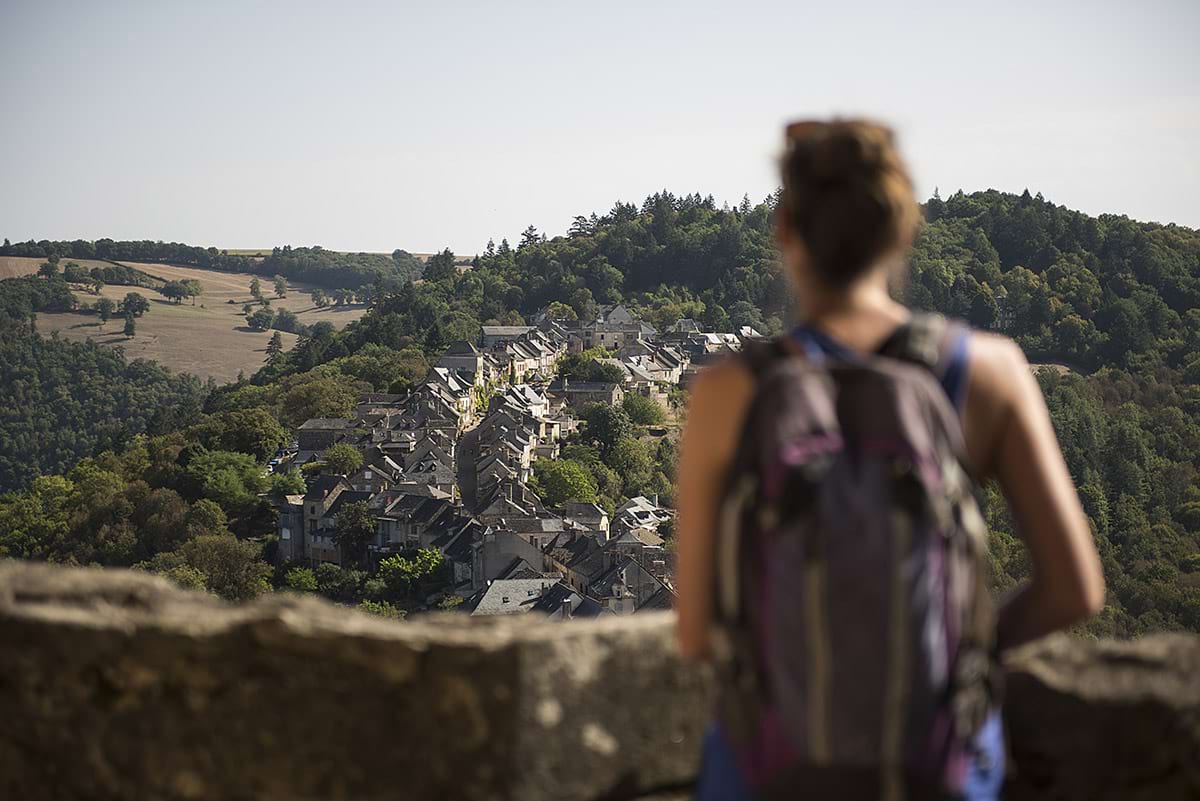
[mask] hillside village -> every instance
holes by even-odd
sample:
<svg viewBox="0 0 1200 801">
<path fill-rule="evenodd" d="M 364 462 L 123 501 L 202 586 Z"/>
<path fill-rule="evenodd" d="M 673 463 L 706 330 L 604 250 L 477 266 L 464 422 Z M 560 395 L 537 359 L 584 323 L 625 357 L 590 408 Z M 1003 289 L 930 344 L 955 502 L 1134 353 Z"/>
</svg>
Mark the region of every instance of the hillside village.
<svg viewBox="0 0 1200 801">
<path fill-rule="evenodd" d="M 564 619 L 670 607 L 673 592 L 673 550 L 668 542 L 675 511 L 655 494 L 625 498 L 612 510 L 593 502 L 568 501 L 552 508 L 531 487 L 536 461 L 558 459 L 561 448 L 587 428 L 582 414 L 592 403 L 619 408 L 628 395 L 640 395 L 673 414 L 672 396 L 706 363 L 739 348 L 743 339 L 760 335 L 748 326 L 735 333 L 709 332 L 688 318 L 662 333 L 638 319 L 623 305 L 600 309 L 596 320 L 556 321 L 543 312 L 528 325 L 483 325 L 476 342 L 454 342 L 422 381 L 404 395 L 361 395 L 353 418 L 309 419 L 297 428 L 292 445 L 271 462 L 273 471 L 301 470 L 307 478 L 305 494 L 278 494 L 272 500 L 278 511 L 278 560 L 285 564 L 377 567 L 382 560 L 400 553 L 440 563 L 440 581 L 421 585 L 415 608 L 455 607 L 475 615 L 523 614 L 533 611 Z M 357 549 L 339 538 L 339 515 L 365 504 L 375 529 Z M 586 354 L 606 366 L 602 380 L 572 380 L 558 368 L 569 354 Z M 361 456 L 361 466 L 339 473 L 322 460 L 331 447 L 349 445 Z M 648 437 L 674 437 L 678 427 L 667 424 L 643 432 Z"/>
</svg>

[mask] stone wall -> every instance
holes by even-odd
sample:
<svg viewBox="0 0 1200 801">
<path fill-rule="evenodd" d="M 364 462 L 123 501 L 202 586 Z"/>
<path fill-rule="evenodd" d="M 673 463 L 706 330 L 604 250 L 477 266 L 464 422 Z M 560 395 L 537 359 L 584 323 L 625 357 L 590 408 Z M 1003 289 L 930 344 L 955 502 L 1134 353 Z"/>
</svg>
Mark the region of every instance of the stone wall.
<svg viewBox="0 0 1200 801">
<path fill-rule="evenodd" d="M 157 577 L 125 571 L 70 569 L 0 562 L 0 799 L 186 799 L 190 801 L 384 799 L 619 801 L 647 796 L 683 797 L 696 774 L 699 738 L 706 724 L 709 686 L 704 674 L 674 657 L 670 615 L 655 614 L 591 622 L 552 623 L 526 618 L 478 621 L 456 615 L 395 624 L 305 597 L 274 595 L 244 606 L 228 606 L 208 596 L 180 591 Z M 1018 654 L 1013 660 L 1008 714 L 1017 766 L 1010 797 L 1019 799 L 1200 798 L 1200 639 L 1165 635 L 1127 644 L 1052 640 Z"/>
</svg>

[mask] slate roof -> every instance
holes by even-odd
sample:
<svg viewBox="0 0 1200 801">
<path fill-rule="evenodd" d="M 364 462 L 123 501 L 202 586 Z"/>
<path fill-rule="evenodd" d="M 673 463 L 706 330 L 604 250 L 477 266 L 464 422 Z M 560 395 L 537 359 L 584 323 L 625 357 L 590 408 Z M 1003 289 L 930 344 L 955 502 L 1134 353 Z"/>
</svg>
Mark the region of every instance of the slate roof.
<svg viewBox="0 0 1200 801">
<path fill-rule="evenodd" d="M 319 476 L 314 480 L 309 483 L 307 491 L 305 495 L 305 499 L 319 500 L 325 498 L 332 490 L 346 480 L 340 476 L 327 474 Z"/>
<path fill-rule="evenodd" d="M 330 507 L 325 516 L 331 517 L 336 516 L 342 507 L 349 503 L 364 501 L 368 501 L 372 498 L 372 493 L 368 491 L 364 491 L 346 490 L 339 494 Z"/>
<path fill-rule="evenodd" d="M 494 580 L 484 591 L 472 611 L 471 615 L 492 615 L 519 614 L 528 612 L 544 591 L 554 583 L 551 579 L 539 578 L 535 579 L 516 579 Z"/>
<path fill-rule="evenodd" d="M 544 592 L 532 606 L 532 610 L 547 614 L 553 614 L 559 612 L 565 603 L 571 605 L 571 616 L 583 618 L 597 617 L 605 611 L 599 602 L 593 599 L 580 594 L 564 583 L 560 582 Z"/>
<path fill-rule="evenodd" d="M 574 532 L 565 532 L 555 537 L 546 547 L 546 551 L 553 559 L 589 581 L 603 572 L 606 559 L 604 551 L 594 538 Z"/>
<path fill-rule="evenodd" d="M 644 611 L 669 610 L 673 608 L 675 595 L 664 585 L 635 609 L 635 614 Z"/>
<path fill-rule="evenodd" d="M 458 340 L 450 345 L 442 356 L 479 356 L 481 353 L 474 345 L 466 340 Z"/>
<path fill-rule="evenodd" d="M 344 418 L 311 418 L 300 425 L 298 430 L 342 430 L 352 427 L 352 421 Z"/>
<path fill-rule="evenodd" d="M 482 332 L 485 336 L 519 336 L 534 330 L 536 326 L 523 325 L 521 326 L 513 326 L 497 325 L 493 326 L 487 325 L 481 326 Z"/>
</svg>

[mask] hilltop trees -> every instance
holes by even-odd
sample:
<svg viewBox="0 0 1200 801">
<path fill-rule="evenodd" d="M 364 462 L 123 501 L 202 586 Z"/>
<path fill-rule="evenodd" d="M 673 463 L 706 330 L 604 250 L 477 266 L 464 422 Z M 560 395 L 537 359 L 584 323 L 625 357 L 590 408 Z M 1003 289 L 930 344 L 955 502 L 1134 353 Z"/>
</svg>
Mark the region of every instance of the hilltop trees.
<svg viewBox="0 0 1200 801">
<path fill-rule="evenodd" d="M 0 256 L 19 256 L 52 259 L 56 265 L 60 258 L 97 259 L 120 262 L 156 262 L 272 277 L 279 274 L 289 280 L 310 283 L 329 288 L 348 287 L 353 289 L 378 283 L 393 290 L 418 277 L 422 268 L 420 260 L 403 250 L 397 250 L 390 255 L 369 253 L 341 253 L 317 247 L 308 248 L 278 247 L 265 257 L 234 255 L 216 249 L 150 241 L 119 241 L 101 239 L 96 241 L 30 241 L 0 246 Z M 131 269 L 114 265 L 102 269 L 106 272 Z M 110 280 L 100 275 L 107 283 L 138 283 L 133 281 Z"/>
<path fill-rule="evenodd" d="M 456 259 L 453 253 L 447 248 L 429 258 L 425 265 L 425 269 L 422 277 L 427 281 L 437 282 L 454 280 L 459 275 L 455 263 Z"/>
</svg>

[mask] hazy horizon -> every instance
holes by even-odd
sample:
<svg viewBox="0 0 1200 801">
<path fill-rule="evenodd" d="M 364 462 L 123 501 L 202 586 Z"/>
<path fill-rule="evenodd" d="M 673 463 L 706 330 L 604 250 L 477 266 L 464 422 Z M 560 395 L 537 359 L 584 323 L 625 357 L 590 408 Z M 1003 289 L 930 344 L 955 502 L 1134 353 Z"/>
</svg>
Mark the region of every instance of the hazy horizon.
<svg viewBox="0 0 1200 801">
<path fill-rule="evenodd" d="M 0 236 L 12 239 L 151 239 L 236 249 L 318 244 L 334 250 L 477 253 L 489 238 L 515 240 L 530 223 L 550 235 L 563 234 L 575 214 L 604 213 L 618 200 L 640 203 L 651 192 L 700 193 L 734 205 L 746 194 L 757 202 L 773 190 L 781 124 L 788 119 L 842 113 L 876 117 L 895 125 L 924 200 L 934 191 L 1040 191 L 1049 201 L 1087 212 L 1199 227 L 1200 53 L 1191 41 L 1200 26 L 1200 4 L 1171 0 L 1147 3 L 962 4 L 946 10 L 933 3 L 822 5 L 755 0 L 733 9 L 724 3 L 610 4 L 602 9 L 543 3 L 443 7 L 350 3 L 331 11 L 313 2 L 178 4 L 21 1 L 0 9 L 0 101 L 9 112 L 0 157 Z"/>
</svg>

